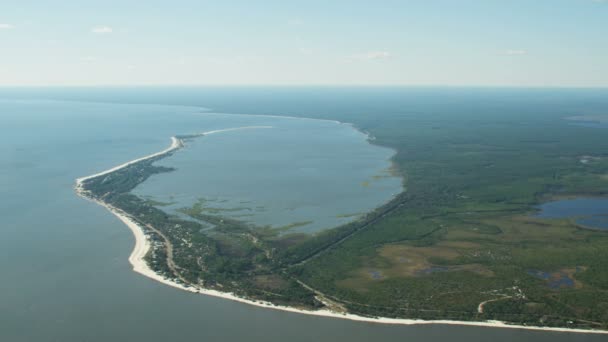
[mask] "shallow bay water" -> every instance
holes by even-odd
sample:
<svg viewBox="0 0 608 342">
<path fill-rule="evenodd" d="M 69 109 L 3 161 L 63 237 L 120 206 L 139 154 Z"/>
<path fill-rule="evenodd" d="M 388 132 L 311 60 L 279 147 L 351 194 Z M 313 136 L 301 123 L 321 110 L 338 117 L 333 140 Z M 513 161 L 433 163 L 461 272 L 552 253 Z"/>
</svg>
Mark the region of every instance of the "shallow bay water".
<svg viewBox="0 0 608 342">
<path fill-rule="evenodd" d="M 392 150 L 369 144 L 366 136 L 349 125 L 331 121 L 241 115 L 201 114 L 199 127 L 208 127 L 211 123 L 225 127 L 246 127 L 242 129 L 220 132 L 187 141 L 186 148 L 155 164 L 176 168 L 173 172 L 156 174 L 133 191 L 142 197 L 169 204 L 161 208 L 168 211 L 191 206 L 200 200 L 205 213 L 222 215 L 251 223 L 285 230 L 312 233 L 347 222 L 388 201 L 402 190 L 400 177 L 390 175 Z"/>
<path fill-rule="evenodd" d="M 470 341 L 490 339 L 494 341 L 604 341 L 606 336 L 442 325 L 408 326 L 391 326 L 307 316 L 265 309 L 185 292 L 155 282 L 132 272 L 127 259 L 133 246 L 132 234 L 121 222 L 103 208 L 76 196 L 72 188 L 75 179 L 163 149 L 167 146 L 171 135 L 190 132 L 201 116 L 200 111 L 192 107 L 145 105 L 124 105 L 51 101 L 0 101 L 0 154 L 1 224 L 0 255 L 0 341 L 7 341 L 266 341 L 334 341 L 338 340 L 361 341 Z"/>
</svg>

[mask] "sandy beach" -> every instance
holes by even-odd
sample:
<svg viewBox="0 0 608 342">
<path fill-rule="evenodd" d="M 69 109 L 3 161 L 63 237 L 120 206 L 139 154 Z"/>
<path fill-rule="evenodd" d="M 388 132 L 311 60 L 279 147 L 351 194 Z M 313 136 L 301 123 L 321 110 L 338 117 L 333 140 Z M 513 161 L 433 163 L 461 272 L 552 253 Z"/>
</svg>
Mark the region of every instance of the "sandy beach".
<svg viewBox="0 0 608 342">
<path fill-rule="evenodd" d="M 80 196 L 96 203 L 106 208 L 126 225 L 131 231 L 135 238 L 135 246 L 128 259 L 134 271 L 147 277 L 172 287 L 191 292 L 225 299 L 265 308 L 309 315 L 352 320 L 371 323 L 401 325 L 432 324 L 471 326 L 547 331 L 577 333 L 608 334 L 608 331 L 530 326 L 508 324 L 500 321 L 469 321 L 435 320 L 380 318 L 365 317 L 352 314 L 345 314 L 324 310 L 309 311 L 285 306 L 278 306 L 268 302 L 251 300 L 239 297 L 232 293 L 222 292 L 214 290 L 183 285 L 159 275 L 148 266 L 144 259 L 151 246 L 150 242 L 143 228 L 136 223 L 128 214 L 106 203 L 88 196 L 82 185 L 87 180 L 111 173 L 138 162 L 176 151 L 184 146 L 183 141 L 172 136 L 171 144 L 167 149 L 144 157 L 133 160 L 101 172 L 88 176 L 76 179 L 75 191 Z M 200 133 L 201 136 L 230 131 L 249 129 L 272 128 L 271 126 L 248 126 L 218 130 Z"/>
</svg>

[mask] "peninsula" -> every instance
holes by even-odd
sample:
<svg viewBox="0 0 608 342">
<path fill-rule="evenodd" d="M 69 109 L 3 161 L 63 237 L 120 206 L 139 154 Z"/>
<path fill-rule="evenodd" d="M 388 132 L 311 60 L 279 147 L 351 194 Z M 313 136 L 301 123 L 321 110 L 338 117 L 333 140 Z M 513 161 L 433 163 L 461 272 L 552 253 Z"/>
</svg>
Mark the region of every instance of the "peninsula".
<svg viewBox="0 0 608 342">
<path fill-rule="evenodd" d="M 511 286 L 489 291 L 480 290 L 471 300 L 477 303 L 472 311 L 419 307 L 409 304 L 402 305 L 395 310 L 372 303 L 365 304 L 349 299 L 349 294 L 318 286 L 318 275 L 323 274 L 326 262 L 337 255 L 342 248 L 363 238 L 373 243 L 368 234 L 389 222 L 405 208 L 415 208 L 419 199 L 406 190 L 389 202 L 345 225 L 309 236 L 302 234 L 284 234 L 230 218 L 207 214 L 195 208 L 184 208 L 183 213 L 190 216 L 191 220 L 168 214 L 149 200 L 141 199 L 130 191 L 154 174 L 170 172 L 174 169 L 154 165 L 154 163 L 175 153 L 189 141 L 206 135 L 236 130 L 272 128 L 269 126 L 248 126 L 173 137 L 171 145 L 167 149 L 123 164 L 93 175 L 76 179 L 76 193 L 105 207 L 129 227 L 135 236 L 136 244 L 129 260 L 135 271 L 165 284 L 192 292 L 215 296 L 259 306 L 308 314 L 390 324 L 454 324 L 596 333 L 605 333 L 605 323 L 566 317 L 495 312 L 494 305 L 512 301 L 529 302 L 528 285 L 518 280 Z M 453 249 L 471 251 L 480 247 L 480 243 L 451 241 L 442 234 L 446 228 L 440 224 L 423 229 L 416 227 L 409 232 L 408 247 L 392 243 L 383 247 L 385 258 L 398 257 L 405 263 L 400 272 L 409 277 L 414 283 L 441 275 L 454 276 L 461 273 L 488 278 L 497 278 L 492 269 L 479 262 L 454 262 Z M 496 224 L 486 223 L 475 228 L 474 234 L 509 235 L 508 231 L 498 228 Z M 540 225 L 540 221 L 519 216 L 518 220 L 525 225 Z M 201 221 L 213 225 L 213 234 L 205 233 Z M 375 271 L 371 278 L 385 278 L 384 271 Z M 490 253 L 485 258 L 501 258 Z M 359 287 L 366 281 L 357 280 Z M 514 209 L 505 213 L 518 213 Z M 471 282 L 461 279 L 465 285 Z M 434 222 L 442 217 L 436 215 Z"/>
</svg>

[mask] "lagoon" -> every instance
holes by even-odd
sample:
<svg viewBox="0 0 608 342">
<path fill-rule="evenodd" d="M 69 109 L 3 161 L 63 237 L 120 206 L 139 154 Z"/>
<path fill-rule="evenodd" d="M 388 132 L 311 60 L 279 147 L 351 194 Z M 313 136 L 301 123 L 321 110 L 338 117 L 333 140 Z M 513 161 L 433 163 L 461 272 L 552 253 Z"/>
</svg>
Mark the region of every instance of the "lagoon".
<svg viewBox="0 0 608 342">
<path fill-rule="evenodd" d="M 331 121 L 258 116 L 215 114 L 210 113 L 200 115 L 199 131 L 206 131 L 207 127 L 246 128 L 206 135 L 186 142 L 186 147 L 175 154 L 154 164 L 176 168 L 173 172 L 155 175 L 135 189 L 133 193 L 161 204 L 161 209 L 175 214 L 177 209 L 193 206 L 197 202 L 201 204 L 207 214 L 220 215 L 244 221 L 262 227 L 271 227 L 286 233 L 298 232 L 313 233 L 348 222 L 386 202 L 402 191 L 401 178 L 391 174 L 390 159 L 394 151 L 368 143 L 367 136 L 349 125 Z"/>
</svg>

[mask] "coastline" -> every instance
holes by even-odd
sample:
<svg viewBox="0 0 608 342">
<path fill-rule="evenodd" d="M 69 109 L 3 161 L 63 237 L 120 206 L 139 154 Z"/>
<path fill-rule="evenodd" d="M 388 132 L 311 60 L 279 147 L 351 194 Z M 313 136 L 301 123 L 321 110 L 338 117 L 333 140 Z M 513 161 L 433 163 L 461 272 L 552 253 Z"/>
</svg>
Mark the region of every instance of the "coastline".
<svg viewBox="0 0 608 342">
<path fill-rule="evenodd" d="M 400 325 L 418 325 L 425 324 L 470 326 L 519 329 L 559 332 L 597 334 L 608 334 L 608 330 L 594 330 L 520 325 L 510 324 L 500 321 L 472 321 L 438 320 L 405 319 L 387 318 L 380 317 L 376 318 L 335 312 L 326 309 L 313 311 L 300 309 L 293 307 L 275 305 L 269 302 L 252 300 L 240 297 L 232 293 L 184 285 L 162 276 L 151 269 L 144 259 L 151 246 L 150 242 L 143 227 L 137 224 L 127 213 L 104 202 L 88 196 L 83 188 L 84 181 L 111 173 L 141 161 L 171 153 L 184 147 L 184 141 L 176 137 L 171 137 L 171 145 L 166 149 L 159 152 L 124 163 L 104 171 L 88 176 L 77 178 L 75 188 L 77 195 L 106 208 L 129 228 L 135 237 L 135 245 L 128 259 L 134 271 L 144 276 L 169 286 L 186 291 L 220 298 L 251 305 L 264 308 L 315 316 L 343 319 L 362 322 L 381 324 Z M 271 128 L 273 126 L 248 126 L 210 131 L 197 134 L 195 136 L 201 136 L 229 131 L 248 129 Z"/>
</svg>

